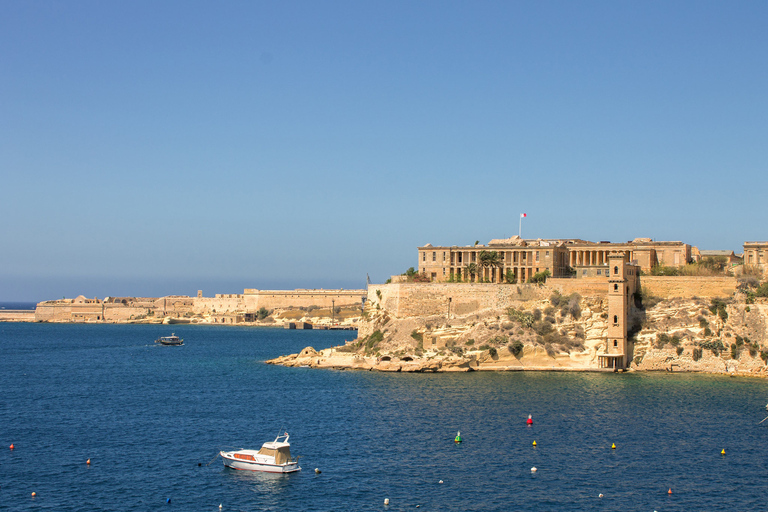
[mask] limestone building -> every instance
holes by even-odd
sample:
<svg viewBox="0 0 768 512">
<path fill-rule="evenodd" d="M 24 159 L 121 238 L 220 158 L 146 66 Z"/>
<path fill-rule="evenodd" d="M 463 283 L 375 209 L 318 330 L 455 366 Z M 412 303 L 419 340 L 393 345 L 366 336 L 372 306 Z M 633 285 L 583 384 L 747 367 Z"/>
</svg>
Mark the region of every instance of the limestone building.
<svg viewBox="0 0 768 512">
<path fill-rule="evenodd" d="M 768 268 L 768 242 L 745 242 L 743 246 L 744 250 L 743 262 L 745 266 L 758 268 L 761 272 L 765 273 Z"/>
<path fill-rule="evenodd" d="M 537 273 L 548 271 L 552 277 L 587 277 L 608 276 L 610 254 L 617 251 L 624 254 L 625 262 L 635 261 L 642 271 L 649 272 L 656 265 L 681 267 L 691 261 L 692 246 L 678 241 L 654 241 L 649 238 L 637 238 L 626 243 L 592 242 L 579 239 L 525 239 L 515 236 L 507 239 L 493 239 L 487 245 L 463 246 L 433 246 L 429 244 L 418 248 L 418 271 L 434 282 L 456 281 L 485 282 L 497 283 L 508 282 L 508 276 L 513 276 L 518 283 L 527 281 Z M 489 265 L 488 253 L 497 253 Z"/>
</svg>

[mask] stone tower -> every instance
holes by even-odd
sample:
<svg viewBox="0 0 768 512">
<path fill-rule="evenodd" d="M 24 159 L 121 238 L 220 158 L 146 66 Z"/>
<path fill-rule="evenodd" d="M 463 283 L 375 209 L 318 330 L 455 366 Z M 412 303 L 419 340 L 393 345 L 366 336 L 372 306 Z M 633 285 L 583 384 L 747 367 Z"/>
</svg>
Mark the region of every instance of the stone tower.
<svg viewBox="0 0 768 512">
<path fill-rule="evenodd" d="M 608 259 L 609 266 L 608 287 L 608 325 L 606 339 L 605 353 L 598 356 L 599 360 L 599 366 L 603 368 L 624 369 L 629 366 L 628 337 L 628 318 L 634 293 L 637 287 L 638 266 L 627 261 L 626 253 L 622 251 L 617 251 L 609 254 Z"/>
</svg>

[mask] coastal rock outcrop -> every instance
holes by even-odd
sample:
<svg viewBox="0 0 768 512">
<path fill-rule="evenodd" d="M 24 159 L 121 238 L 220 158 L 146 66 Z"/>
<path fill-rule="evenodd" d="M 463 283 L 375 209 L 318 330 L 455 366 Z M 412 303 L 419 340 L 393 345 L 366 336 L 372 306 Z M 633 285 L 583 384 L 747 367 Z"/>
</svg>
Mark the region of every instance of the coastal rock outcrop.
<svg viewBox="0 0 768 512">
<path fill-rule="evenodd" d="M 267 362 L 282 365 L 374 370 L 388 372 L 427 372 L 545 370 L 598 371 L 598 355 L 605 352 L 607 326 L 607 304 L 604 296 L 596 295 L 583 297 L 575 293 L 563 295 L 558 290 L 540 286 L 503 309 L 489 308 L 462 315 L 455 314 L 397 317 L 382 305 L 385 301 L 372 300 L 366 305 L 358 338 L 344 345 L 316 352 L 310 346 L 298 354 L 275 359 Z M 706 297 L 672 298 L 644 297 L 644 304 L 638 300 L 630 315 L 629 370 L 660 371 L 693 371 L 766 376 L 768 372 L 768 301 L 737 293 L 727 298 Z"/>
</svg>

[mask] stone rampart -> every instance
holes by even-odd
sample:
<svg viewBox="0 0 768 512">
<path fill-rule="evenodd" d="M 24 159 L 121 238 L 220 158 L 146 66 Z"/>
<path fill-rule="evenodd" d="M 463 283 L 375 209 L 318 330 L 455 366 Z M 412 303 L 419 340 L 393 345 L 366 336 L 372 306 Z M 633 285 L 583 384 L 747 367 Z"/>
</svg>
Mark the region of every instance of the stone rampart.
<svg viewBox="0 0 768 512">
<path fill-rule="evenodd" d="M 732 296 L 736 290 L 738 284 L 735 277 L 710 277 L 688 276 L 640 276 L 640 285 L 644 294 L 659 297 L 663 299 L 678 298 L 692 298 L 696 297 L 707 298 L 719 297 L 724 298 Z"/>
<path fill-rule="evenodd" d="M 268 290 L 245 289 L 244 294 L 244 299 L 248 305 L 256 310 L 262 307 L 269 309 L 280 309 L 315 306 L 321 307 L 342 306 L 360 306 L 363 299 L 366 295 L 366 290 L 326 290 L 322 289 Z"/>
<path fill-rule="evenodd" d="M 523 300 L 531 300 L 547 298 L 553 292 L 549 287 L 527 284 L 520 285 L 428 283 L 394 283 L 396 284 L 369 285 L 367 301 L 372 305 L 379 304 L 397 318 L 439 315 L 447 315 L 449 307 L 451 315 L 461 316 L 488 309 L 506 309 Z"/>
</svg>

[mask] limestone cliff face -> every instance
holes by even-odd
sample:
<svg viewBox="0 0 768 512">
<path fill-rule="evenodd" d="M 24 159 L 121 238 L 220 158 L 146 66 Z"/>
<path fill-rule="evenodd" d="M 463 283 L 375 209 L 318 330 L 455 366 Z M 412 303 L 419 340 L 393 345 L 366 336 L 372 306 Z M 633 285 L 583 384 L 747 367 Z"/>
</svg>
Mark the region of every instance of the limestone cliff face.
<svg viewBox="0 0 768 512">
<path fill-rule="evenodd" d="M 415 315 L 398 318 L 385 305 L 388 301 L 370 295 L 360 326 L 357 339 L 343 346 L 300 356 L 288 356 L 272 361 L 279 364 L 403 371 L 533 370 L 598 370 L 597 356 L 605 351 L 607 321 L 607 302 L 601 294 L 583 297 L 576 294 L 562 295 L 557 288 L 543 286 L 534 292 L 518 294 L 519 300 L 505 301 L 504 308 L 490 307 L 467 314 Z M 767 369 L 763 359 L 768 357 L 768 303 L 745 304 L 746 297 L 738 294 L 726 299 L 680 298 L 646 300 L 644 307 L 632 308 L 630 323 L 635 334 L 630 345 L 630 370 L 650 370 L 724 372 L 764 375 Z"/>
</svg>

